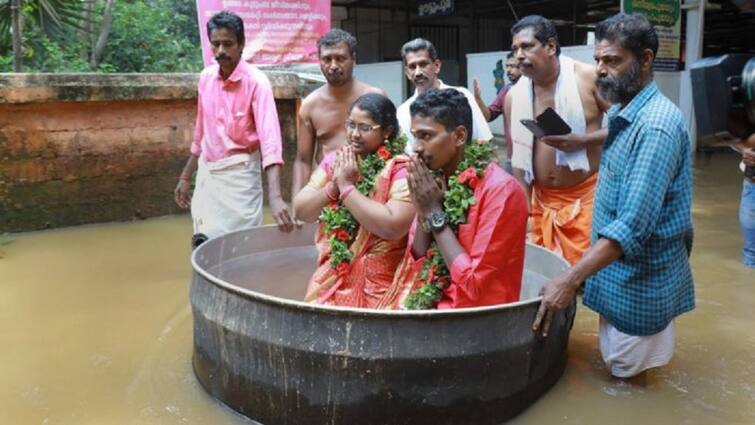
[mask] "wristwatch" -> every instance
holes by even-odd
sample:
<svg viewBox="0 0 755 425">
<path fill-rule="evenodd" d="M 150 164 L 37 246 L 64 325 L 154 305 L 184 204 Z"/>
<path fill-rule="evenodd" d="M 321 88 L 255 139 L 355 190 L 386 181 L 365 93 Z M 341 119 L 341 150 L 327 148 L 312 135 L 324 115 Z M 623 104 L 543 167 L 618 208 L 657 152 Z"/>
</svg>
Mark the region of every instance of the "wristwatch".
<svg viewBox="0 0 755 425">
<path fill-rule="evenodd" d="M 446 213 L 442 211 L 434 212 L 430 214 L 427 221 L 430 228 L 432 232 L 437 233 L 443 230 L 448 223 L 448 217 Z"/>
</svg>

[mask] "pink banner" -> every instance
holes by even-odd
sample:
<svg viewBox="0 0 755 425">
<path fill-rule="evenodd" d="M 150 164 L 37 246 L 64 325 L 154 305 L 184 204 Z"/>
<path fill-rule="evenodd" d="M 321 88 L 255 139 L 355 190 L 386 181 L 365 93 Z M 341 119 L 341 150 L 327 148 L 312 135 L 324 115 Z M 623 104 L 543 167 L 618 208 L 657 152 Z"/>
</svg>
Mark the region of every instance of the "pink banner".
<svg viewBox="0 0 755 425">
<path fill-rule="evenodd" d="M 318 62 L 316 40 L 330 29 L 330 19 L 331 1 L 324 0 L 196 0 L 203 55 L 205 66 L 214 62 L 208 37 L 206 31 L 206 24 L 210 17 L 222 10 L 230 11 L 240 16 L 244 23 L 246 37 L 243 57 L 251 63 L 271 65 Z"/>
</svg>

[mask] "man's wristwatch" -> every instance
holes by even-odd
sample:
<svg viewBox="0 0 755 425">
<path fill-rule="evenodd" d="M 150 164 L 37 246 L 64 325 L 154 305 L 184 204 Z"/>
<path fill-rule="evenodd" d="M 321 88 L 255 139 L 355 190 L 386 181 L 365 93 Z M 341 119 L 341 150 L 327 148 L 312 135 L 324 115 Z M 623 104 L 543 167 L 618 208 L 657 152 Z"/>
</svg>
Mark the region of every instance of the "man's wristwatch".
<svg viewBox="0 0 755 425">
<path fill-rule="evenodd" d="M 442 211 L 438 211 L 440 212 L 435 212 L 431 213 L 427 220 L 429 228 L 433 233 L 437 233 L 441 231 L 445 228 L 448 223 L 448 217 L 446 213 Z"/>
</svg>

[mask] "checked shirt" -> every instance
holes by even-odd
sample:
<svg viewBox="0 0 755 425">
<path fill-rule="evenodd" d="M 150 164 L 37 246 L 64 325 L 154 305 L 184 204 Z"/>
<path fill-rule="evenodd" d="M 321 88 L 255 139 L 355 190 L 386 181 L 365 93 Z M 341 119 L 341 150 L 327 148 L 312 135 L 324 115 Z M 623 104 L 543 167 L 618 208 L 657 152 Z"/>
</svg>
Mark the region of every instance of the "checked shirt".
<svg viewBox="0 0 755 425">
<path fill-rule="evenodd" d="M 624 255 L 589 279 L 584 294 L 584 304 L 602 315 L 617 329 L 631 335 L 651 335 L 662 331 L 673 318 L 694 308 L 694 288 L 689 262 L 693 235 L 691 215 L 692 180 L 691 173 L 691 148 L 685 122 L 679 109 L 659 91 L 654 81 L 648 85 L 623 108 L 616 104 L 608 111 L 609 133 L 602 150 L 593 214 L 592 243 L 602 237 L 618 242 Z"/>
</svg>

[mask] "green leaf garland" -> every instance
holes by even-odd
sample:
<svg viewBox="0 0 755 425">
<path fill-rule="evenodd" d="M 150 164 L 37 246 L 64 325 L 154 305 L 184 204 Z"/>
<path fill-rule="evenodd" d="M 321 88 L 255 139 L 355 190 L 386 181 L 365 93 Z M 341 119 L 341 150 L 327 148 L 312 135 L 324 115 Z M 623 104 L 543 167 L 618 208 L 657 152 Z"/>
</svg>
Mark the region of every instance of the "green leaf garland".
<svg viewBox="0 0 755 425">
<path fill-rule="evenodd" d="M 353 242 L 359 230 L 359 224 L 349 211 L 341 205 L 341 201 L 334 201 L 329 205 L 323 208 L 319 220 L 324 224 L 324 232 L 328 236 L 331 249 L 330 266 L 336 270 L 339 276 L 343 276 L 348 273 L 353 254 L 349 248 Z M 375 189 L 376 179 L 385 166 L 389 159 L 403 153 L 407 140 L 405 134 L 401 134 L 387 141 L 376 152 L 369 154 L 360 160 L 358 165 L 360 177 L 355 186 L 360 193 L 368 197 L 372 195 Z"/>
<path fill-rule="evenodd" d="M 469 206 L 476 205 L 477 200 L 474 196 L 474 190 L 481 182 L 487 167 L 494 157 L 492 145 L 486 142 L 475 142 L 466 147 L 464 159 L 460 163 L 453 175 L 449 177 L 447 190 L 444 195 L 443 205 L 451 228 L 457 235 L 458 225 L 466 223 Z M 408 310 L 422 310 L 435 308 L 442 297 L 443 289 L 451 283 L 450 273 L 444 261 L 437 242 L 433 241 L 425 255 L 426 259 L 418 277 L 424 284 L 409 295 L 404 303 L 404 308 Z"/>
</svg>

